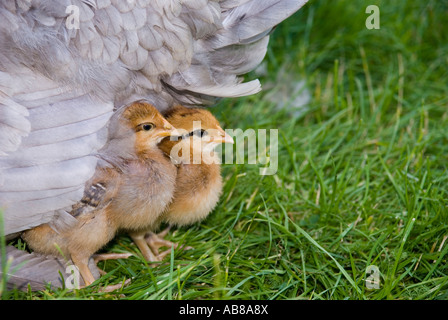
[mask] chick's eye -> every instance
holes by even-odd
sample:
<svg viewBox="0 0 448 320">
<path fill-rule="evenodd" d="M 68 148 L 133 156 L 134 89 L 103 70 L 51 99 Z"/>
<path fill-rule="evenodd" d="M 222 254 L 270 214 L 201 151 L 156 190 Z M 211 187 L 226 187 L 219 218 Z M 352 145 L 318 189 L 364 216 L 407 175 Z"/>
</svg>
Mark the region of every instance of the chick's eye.
<svg viewBox="0 0 448 320">
<path fill-rule="evenodd" d="M 154 124 L 150 123 L 144 123 L 146 124 L 142 124 L 141 127 L 144 131 L 149 131 L 153 129 L 154 128 Z"/>
<path fill-rule="evenodd" d="M 191 133 L 199 137 L 202 137 L 207 135 L 207 131 L 206 131 L 202 129 L 201 130 L 197 130 Z"/>
</svg>

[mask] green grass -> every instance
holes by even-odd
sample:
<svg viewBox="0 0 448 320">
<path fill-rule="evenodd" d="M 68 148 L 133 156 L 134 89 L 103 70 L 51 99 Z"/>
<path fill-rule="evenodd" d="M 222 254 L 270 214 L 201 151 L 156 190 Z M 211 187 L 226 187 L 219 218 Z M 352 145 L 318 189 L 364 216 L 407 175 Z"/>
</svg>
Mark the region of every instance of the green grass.
<svg viewBox="0 0 448 320">
<path fill-rule="evenodd" d="M 237 164 L 223 166 L 225 185 L 221 202 L 213 213 L 200 224 L 175 231 L 169 238 L 193 246 L 194 250 L 178 251 L 158 267 L 152 268 L 145 263 L 128 237 L 120 236 L 107 247 L 108 251 L 136 253 L 127 260 L 109 261 L 100 265 L 110 273 L 99 280 L 100 285 L 115 284 L 132 277 L 132 283 L 114 294 L 97 293 L 97 287 L 72 292 L 61 290 L 26 293 L 11 290 L 4 295 L 8 299 L 313 299 L 448 299 L 448 240 L 447 190 L 448 120 L 448 36 L 445 31 L 448 24 L 448 1 L 311 0 L 305 8 L 277 28 L 273 35 L 266 60 L 268 73 L 260 79 L 268 90 L 255 96 L 221 101 L 213 110 L 225 128 L 279 129 L 279 169 L 275 176 L 259 176 L 259 165 Z M 279 110 L 270 97 L 288 87 L 290 82 L 304 80 L 311 95 L 311 103 L 298 114 L 287 108 Z M 381 11 L 381 30 L 367 30 L 365 7 L 377 4 Z M 380 289 L 367 290 L 366 285 L 366 270 L 369 265 L 377 266 L 381 274 Z"/>
</svg>

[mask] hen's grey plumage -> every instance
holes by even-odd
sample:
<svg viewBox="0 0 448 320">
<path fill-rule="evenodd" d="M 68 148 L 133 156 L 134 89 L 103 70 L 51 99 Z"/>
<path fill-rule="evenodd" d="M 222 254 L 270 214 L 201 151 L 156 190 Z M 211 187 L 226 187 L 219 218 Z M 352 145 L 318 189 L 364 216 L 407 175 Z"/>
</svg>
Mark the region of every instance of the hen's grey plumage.
<svg viewBox="0 0 448 320">
<path fill-rule="evenodd" d="M 260 90 L 259 80 L 243 83 L 238 76 L 248 72 L 260 63 L 266 52 L 269 34 L 273 27 L 299 9 L 308 0 L 11 0 L 1 0 L 0 5 L 0 205 L 3 209 L 6 235 L 16 233 L 44 223 L 52 223 L 56 228 L 69 224 L 72 218 L 67 212 L 71 206 L 82 198 L 85 182 L 93 175 L 98 158 L 97 152 L 107 143 L 107 125 L 114 109 L 135 100 L 145 99 L 162 110 L 176 104 L 211 104 L 216 97 L 235 97 L 253 94 Z"/>
<path fill-rule="evenodd" d="M 45 256 L 34 253 L 29 254 L 25 251 L 19 250 L 14 247 L 10 246 L 6 248 L 6 253 L 11 262 L 8 272 L 9 280 L 6 287 L 10 289 L 16 288 L 27 291 L 29 286 L 33 291 L 41 290 L 45 290 L 47 286 L 54 288 L 66 287 L 77 288 L 84 285 L 84 281 L 82 277 L 73 272 L 73 265 L 70 261 L 66 261 L 60 257 Z M 92 271 L 95 278 L 99 278 L 100 272 L 91 258 L 89 262 L 89 267 Z"/>
</svg>

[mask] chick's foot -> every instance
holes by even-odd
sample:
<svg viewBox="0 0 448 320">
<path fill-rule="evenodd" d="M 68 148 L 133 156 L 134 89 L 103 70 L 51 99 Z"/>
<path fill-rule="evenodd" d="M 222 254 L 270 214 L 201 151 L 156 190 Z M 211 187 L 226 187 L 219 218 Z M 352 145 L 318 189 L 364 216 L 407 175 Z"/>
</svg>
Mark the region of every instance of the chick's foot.
<svg viewBox="0 0 448 320">
<path fill-rule="evenodd" d="M 171 225 L 161 232 L 157 234 L 151 232 L 146 235 L 145 238 L 146 241 L 151 250 L 160 262 L 165 257 L 170 254 L 173 249 L 177 249 L 180 245 L 165 239 L 164 238 L 169 232 L 171 228 Z M 193 248 L 189 246 L 182 246 L 183 249 L 188 250 Z M 160 252 L 159 250 L 163 247 L 167 247 L 167 250 Z"/>
<path fill-rule="evenodd" d="M 126 259 L 133 255 L 129 253 L 103 253 L 101 254 L 94 254 L 92 257 L 96 266 L 97 266 L 98 262 L 103 261 L 109 260 Z M 120 289 L 123 287 L 128 285 L 131 281 L 131 279 L 127 279 L 123 282 L 125 283 L 121 283 L 114 285 L 109 285 L 105 287 L 103 287 L 98 291 L 103 292 L 112 292 Z M 102 270 L 97 267 L 101 275 L 104 275 L 108 273 Z"/>
</svg>

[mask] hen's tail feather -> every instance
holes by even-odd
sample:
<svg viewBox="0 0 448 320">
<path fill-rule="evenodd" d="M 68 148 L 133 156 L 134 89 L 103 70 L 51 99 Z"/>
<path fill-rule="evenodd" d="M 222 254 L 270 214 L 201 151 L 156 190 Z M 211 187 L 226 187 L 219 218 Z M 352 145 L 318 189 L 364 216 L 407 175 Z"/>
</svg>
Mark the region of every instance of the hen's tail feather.
<svg viewBox="0 0 448 320">
<path fill-rule="evenodd" d="M 0 277 L 5 271 L 7 280 L 7 288 L 12 289 L 16 288 L 23 291 L 28 291 L 28 286 L 34 291 L 45 290 L 49 285 L 52 289 L 59 288 L 68 287 L 67 284 L 75 286 L 68 289 L 75 288 L 76 284 L 75 279 L 79 281 L 79 286 L 83 286 L 84 282 L 79 273 L 72 273 L 73 267 L 71 260 L 66 261 L 62 258 L 44 256 L 36 253 L 30 253 L 18 249 L 12 246 L 7 246 L 6 251 L 6 255 L 7 259 L 10 263 L 7 270 L 0 270 Z M 91 259 L 89 266 L 93 273 L 96 280 L 100 276 L 97 268 Z M 0 256 L 0 265 L 2 264 Z"/>
</svg>

